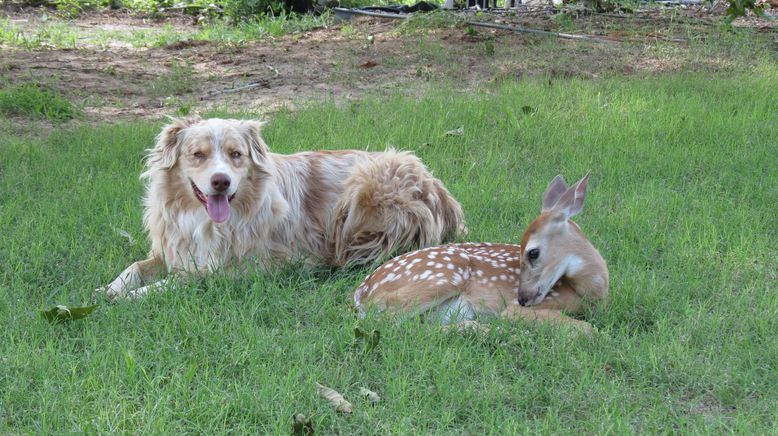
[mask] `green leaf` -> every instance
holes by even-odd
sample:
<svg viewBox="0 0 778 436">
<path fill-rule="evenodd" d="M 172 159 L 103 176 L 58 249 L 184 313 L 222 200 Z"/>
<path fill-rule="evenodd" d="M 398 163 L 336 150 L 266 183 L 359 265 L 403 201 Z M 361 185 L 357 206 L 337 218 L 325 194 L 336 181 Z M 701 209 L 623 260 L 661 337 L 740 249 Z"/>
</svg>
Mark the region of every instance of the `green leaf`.
<svg viewBox="0 0 778 436">
<path fill-rule="evenodd" d="M 354 347 L 357 348 L 361 345 L 364 345 L 364 351 L 369 352 L 377 347 L 380 341 L 380 331 L 374 330 L 368 333 L 364 331 L 357 326 L 354 330 L 355 338 L 355 342 Z"/>
<path fill-rule="evenodd" d="M 43 317 L 49 322 L 54 323 L 69 321 L 84 318 L 93 312 L 100 305 L 94 305 L 85 307 L 69 308 L 63 305 L 56 305 L 54 308 L 40 312 Z"/>
<path fill-rule="evenodd" d="M 731 21 L 740 16 L 746 16 L 747 10 L 751 10 L 758 16 L 763 16 L 764 13 L 762 5 L 757 5 L 755 0 L 727 0 L 729 5 L 725 12 L 727 18 Z"/>
</svg>

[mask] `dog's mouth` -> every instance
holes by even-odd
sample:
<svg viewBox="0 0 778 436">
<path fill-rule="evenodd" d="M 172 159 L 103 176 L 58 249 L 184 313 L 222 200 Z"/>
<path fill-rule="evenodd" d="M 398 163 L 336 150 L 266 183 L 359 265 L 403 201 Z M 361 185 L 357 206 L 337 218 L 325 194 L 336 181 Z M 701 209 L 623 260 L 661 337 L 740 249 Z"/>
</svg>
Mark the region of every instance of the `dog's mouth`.
<svg viewBox="0 0 778 436">
<path fill-rule="evenodd" d="M 222 223 L 227 221 L 230 216 L 230 207 L 229 203 L 233 201 L 236 194 L 229 196 L 222 194 L 206 195 L 198 188 L 194 182 L 190 180 L 193 191 L 196 197 L 204 206 L 209 217 L 216 223 Z"/>
</svg>

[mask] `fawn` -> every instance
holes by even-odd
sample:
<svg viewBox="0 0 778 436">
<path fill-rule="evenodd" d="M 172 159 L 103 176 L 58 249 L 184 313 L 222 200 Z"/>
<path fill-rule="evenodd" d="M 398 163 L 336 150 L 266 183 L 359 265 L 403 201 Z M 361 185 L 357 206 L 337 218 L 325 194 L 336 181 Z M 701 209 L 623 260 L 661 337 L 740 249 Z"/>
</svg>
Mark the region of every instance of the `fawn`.
<svg viewBox="0 0 778 436">
<path fill-rule="evenodd" d="M 353 296 L 356 307 L 363 316 L 368 306 L 396 313 L 423 313 L 438 319 L 445 324 L 471 322 L 479 315 L 497 315 L 531 321 L 570 325 L 588 335 L 593 329 L 589 323 L 568 317 L 561 312 L 581 313 L 585 302 L 602 302 L 608 297 L 609 275 L 604 259 L 570 218 L 582 211 L 589 175 L 582 179 L 568 188 L 561 175 L 556 176 L 548 186 L 544 194 L 541 213 L 526 229 L 520 244 L 458 243 L 422 249 L 393 258 L 377 269 L 360 284 Z"/>
</svg>

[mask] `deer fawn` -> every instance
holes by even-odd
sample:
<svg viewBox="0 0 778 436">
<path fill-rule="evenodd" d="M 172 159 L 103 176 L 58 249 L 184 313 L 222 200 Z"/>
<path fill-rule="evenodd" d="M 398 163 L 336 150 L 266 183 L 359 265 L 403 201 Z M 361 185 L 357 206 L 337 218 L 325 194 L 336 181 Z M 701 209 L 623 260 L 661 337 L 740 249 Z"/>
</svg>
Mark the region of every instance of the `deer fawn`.
<svg viewBox="0 0 778 436">
<path fill-rule="evenodd" d="M 459 243 L 427 248 L 399 256 L 386 262 L 363 281 L 354 293 L 354 302 L 362 315 L 368 306 L 396 313 L 425 313 L 447 324 L 473 321 L 479 315 L 498 315 L 531 321 L 570 325 L 587 334 L 591 333 L 592 325 L 566 316 L 561 312 L 578 313 L 584 309 L 584 303 L 603 301 L 608 297 L 609 275 L 605 261 L 570 218 L 582 211 L 589 174 L 569 188 L 559 174 L 552 180 L 544 194 L 541 213 L 525 230 L 521 244 Z"/>
</svg>

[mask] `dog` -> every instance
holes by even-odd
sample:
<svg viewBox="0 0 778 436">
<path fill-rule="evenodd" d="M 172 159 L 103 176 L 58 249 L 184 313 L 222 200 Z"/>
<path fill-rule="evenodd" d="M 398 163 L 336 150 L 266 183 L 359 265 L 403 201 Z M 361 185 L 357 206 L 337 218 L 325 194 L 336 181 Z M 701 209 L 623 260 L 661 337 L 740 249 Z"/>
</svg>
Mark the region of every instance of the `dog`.
<svg viewBox="0 0 778 436">
<path fill-rule="evenodd" d="M 205 273 L 252 258 L 265 270 L 279 261 L 298 261 L 336 267 L 372 263 L 400 251 L 436 245 L 466 231 L 462 208 L 440 181 L 432 175 L 415 155 L 390 149 L 382 153 L 351 150 L 303 152 L 290 155 L 272 154 L 261 136 L 262 122 L 250 120 L 206 119 L 193 118 L 172 119 L 157 138 L 156 145 L 147 151 L 145 170 L 141 176 L 146 182 L 144 225 L 152 246 L 148 258 L 131 265 L 103 289 L 110 298 L 142 295 L 166 282 L 147 283 L 162 273 Z"/>
</svg>

